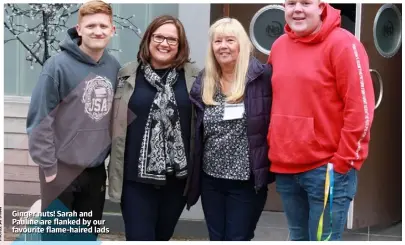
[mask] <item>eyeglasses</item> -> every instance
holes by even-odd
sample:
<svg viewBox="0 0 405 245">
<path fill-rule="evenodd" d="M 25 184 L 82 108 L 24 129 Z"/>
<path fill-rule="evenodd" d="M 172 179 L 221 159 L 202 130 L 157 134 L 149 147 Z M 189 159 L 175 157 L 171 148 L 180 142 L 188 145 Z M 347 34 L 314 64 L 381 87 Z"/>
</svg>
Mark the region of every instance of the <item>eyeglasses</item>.
<svg viewBox="0 0 405 245">
<path fill-rule="evenodd" d="M 166 37 L 162 35 L 156 34 L 158 35 L 153 34 L 152 37 L 153 41 L 157 43 L 161 43 L 165 40 L 167 40 L 167 43 L 172 46 L 174 46 L 178 44 L 178 39 L 176 38 L 170 37 Z"/>
</svg>

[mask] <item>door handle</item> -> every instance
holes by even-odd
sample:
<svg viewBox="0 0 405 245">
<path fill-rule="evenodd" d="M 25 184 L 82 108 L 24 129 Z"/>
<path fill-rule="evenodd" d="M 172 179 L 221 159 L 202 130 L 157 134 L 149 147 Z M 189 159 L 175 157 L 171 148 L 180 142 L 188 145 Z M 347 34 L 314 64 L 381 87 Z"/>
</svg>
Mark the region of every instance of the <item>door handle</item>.
<svg viewBox="0 0 405 245">
<path fill-rule="evenodd" d="M 383 96 L 383 82 L 382 78 L 380 74 L 377 70 L 373 69 L 370 69 L 370 73 L 375 73 L 376 77 L 377 75 L 377 80 L 379 84 L 379 93 L 378 98 L 376 102 L 374 110 L 378 108 L 381 103 Z"/>
</svg>

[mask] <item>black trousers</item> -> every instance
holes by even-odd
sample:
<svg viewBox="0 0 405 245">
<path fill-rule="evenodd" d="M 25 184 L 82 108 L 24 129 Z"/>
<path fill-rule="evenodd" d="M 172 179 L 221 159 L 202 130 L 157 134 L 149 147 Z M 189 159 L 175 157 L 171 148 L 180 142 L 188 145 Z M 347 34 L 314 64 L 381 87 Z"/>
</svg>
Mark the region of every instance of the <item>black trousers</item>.
<svg viewBox="0 0 405 245">
<path fill-rule="evenodd" d="M 158 187 L 154 185 L 130 181 L 124 181 L 121 203 L 121 207 L 125 226 L 126 241 L 169 241 L 173 234 L 175 227 L 186 204 L 186 198 L 183 194 L 186 182 L 186 179 L 179 179 L 169 175 L 165 186 Z"/>
<path fill-rule="evenodd" d="M 41 193 L 42 211 L 47 214 L 53 214 L 53 217 L 41 217 L 49 223 L 41 226 L 46 230 L 42 233 L 41 240 L 46 241 L 95 241 L 100 231 L 100 223 L 97 222 L 102 219 L 102 215 L 105 201 L 106 177 L 106 172 L 104 164 L 94 168 L 88 168 L 84 169 L 79 167 L 58 163 L 58 170 L 56 178 L 51 183 L 46 183 L 43 171 L 39 170 Z M 63 217 L 66 215 L 77 215 L 74 217 Z M 55 228 L 65 229 L 67 230 L 56 230 Z M 64 222 L 68 222 L 69 220 L 70 224 Z M 73 226 L 71 222 L 74 222 Z"/>
<path fill-rule="evenodd" d="M 210 241 L 248 241 L 254 238 L 254 233 L 267 198 L 267 188 L 262 188 L 256 193 L 253 180 L 244 181 L 223 179 L 216 178 L 203 173 L 202 176 L 202 189 L 201 198 L 202 206 L 209 234 Z"/>
</svg>

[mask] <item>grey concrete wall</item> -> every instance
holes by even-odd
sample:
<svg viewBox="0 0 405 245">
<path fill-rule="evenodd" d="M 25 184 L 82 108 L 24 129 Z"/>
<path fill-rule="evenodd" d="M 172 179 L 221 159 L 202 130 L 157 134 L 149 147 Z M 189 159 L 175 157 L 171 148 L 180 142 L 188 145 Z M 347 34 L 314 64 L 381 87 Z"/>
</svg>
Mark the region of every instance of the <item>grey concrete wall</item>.
<svg viewBox="0 0 405 245">
<path fill-rule="evenodd" d="M 189 42 L 191 55 L 191 59 L 196 62 L 198 67 L 203 68 L 207 48 L 208 40 L 208 31 L 210 23 L 210 4 L 179 4 L 179 18 L 185 27 L 187 38 Z M 182 214 L 181 219 L 200 220 L 204 219 L 202 208 L 200 202 L 199 202 L 189 210 L 191 211 L 184 210 Z"/>
<path fill-rule="evenodd" d="M 210 23 L 210 4 L 179 4 L 179 18 L 182 22 L 185 28 L 188 41 L 190 45 L 191 57 L 194 62 L 195 60 L 197 64 L 201 69 L 203 66 L 205 57 L 208 38 L 208 31 Z"/>
</svg>

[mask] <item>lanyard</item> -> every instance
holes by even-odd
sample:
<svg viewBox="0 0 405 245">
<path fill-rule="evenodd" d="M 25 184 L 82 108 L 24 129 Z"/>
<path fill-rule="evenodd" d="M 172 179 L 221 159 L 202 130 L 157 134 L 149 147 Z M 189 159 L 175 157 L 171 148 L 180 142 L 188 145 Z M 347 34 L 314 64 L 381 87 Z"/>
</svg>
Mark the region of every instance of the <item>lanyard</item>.
<svg viewBox="0 0 405 245">
<path fill-rule="evenodd" d="M 329 204 L 330 224 L 330 230 L 329 235 L 322 241 L 327 241 L 331 238 L 332 230 L 332 211 L 333 197 L 334 177 L 333 165 L 332 163 L 328 163 L 326 173 L 325 183 L 324 196 L 324 205 L 323 209 L 318 225 L 317 236 L 317 240 L 320 241 L 322 240 L 323 223 L 324 215 L 328 197 L 329 195 Z"/>
</svg>

